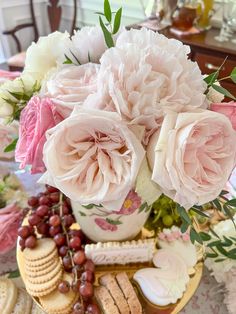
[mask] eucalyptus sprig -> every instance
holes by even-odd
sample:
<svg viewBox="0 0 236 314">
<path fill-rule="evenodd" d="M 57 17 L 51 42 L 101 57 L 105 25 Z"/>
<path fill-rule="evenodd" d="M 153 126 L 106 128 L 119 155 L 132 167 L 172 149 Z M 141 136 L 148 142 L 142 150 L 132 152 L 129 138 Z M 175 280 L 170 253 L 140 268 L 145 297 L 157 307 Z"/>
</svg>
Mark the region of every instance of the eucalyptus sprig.
<svg viewBox="0 0 236 314">
<path fill-rule="evenodd" d="M 112 12 L 111 7 L 109 0 L 104 0 L 104 12 L 97 12 L 95 13 L 99 15 L 99 21 L 101 28 L 103 32 L 105 41 L 108 48 L 114 47 L 114 44 L 113 35 L 117 34 L 120 28 L 121 22 L 122 12 L 122 8 L 119 8 L 117 12 Z M 104 22 L 102 17 L 103 17 L 107 20 Z"/>
<path fill-rule="evenodd" d="M 205 76 L 204 80 L 207 84 L 207 88 L 206 93 L 208 93 L 210 87 L 214 88 L 213 89 L 227 97 L 236 101 L 236 97 L 233 95 L 226 89 L 218 84 L 217 83 L 222 81 L 230 79 L 232 82 L 236 84 L 236 67 L 233 69 L 229 76 L 228 76 L 218 79 L 219 77 L 220 72 L 222 69 L 227 59 L 227 56 L 224 61 L 221 65 L 217 70 L 206 77 Z"/>
</svg>

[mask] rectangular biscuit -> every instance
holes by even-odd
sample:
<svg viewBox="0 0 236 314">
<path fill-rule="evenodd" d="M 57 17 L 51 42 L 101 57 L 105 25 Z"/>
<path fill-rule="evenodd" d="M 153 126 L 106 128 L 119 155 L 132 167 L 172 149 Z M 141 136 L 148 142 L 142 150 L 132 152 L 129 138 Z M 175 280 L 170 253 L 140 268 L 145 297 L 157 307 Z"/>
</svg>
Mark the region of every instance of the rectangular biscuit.
<svg viewBox="0 0 236 314">
<path fill-rule="evenodd" d="M 95 296 L 99 304 L 103 310 L 104 312 L 104 314 L 120 314 L 118 309 L 113 300 L 109 292 L 105 287 L 101 286 L 97 287 L 96 287 L 94 292 L 95 294 Z"/>
</svg>

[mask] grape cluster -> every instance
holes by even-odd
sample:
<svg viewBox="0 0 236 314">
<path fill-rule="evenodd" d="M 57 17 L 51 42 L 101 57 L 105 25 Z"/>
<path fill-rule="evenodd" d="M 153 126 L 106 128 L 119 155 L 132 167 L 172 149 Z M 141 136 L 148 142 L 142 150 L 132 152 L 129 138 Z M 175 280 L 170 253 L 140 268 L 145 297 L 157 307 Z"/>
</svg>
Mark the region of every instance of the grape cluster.
<svg viewBox="0 0 236 314">
<path fill-rule="evenodd" d="M 95 279 L 95 265 L 91 260 L 87 259 L 84 250 L 84 246 L 86 243 L 86 238 L 81 230 L 73 229 L 72 226 L 75 221 L 72 211 L 70 200 L 67 198 L 55 188 L 50 186 L 46 186 L 46 191 L 37 195 L 36 197 L 32 197 L 27 201 L 30 208 L 30 214 L 28 218 L 29 225 L 20 227 L 18 233 L 20 238 L 19 243 L 23 251 L 26 248 L 34 248 L 37 244 L 37 235 L 43 237 L 48 237 L 52 238 L 57 246 L 59 255 L 61 258 L 64 270 L 71 273 L 73 277 L 72 283 L 65 281 L 60 282 L 57 289 L 62 293 L 68 293 L 71 288 L 74 292 L 78 292 L 81 300 L 74 305 L 73 314 L 99 314 L 100 311 L 97 305 L 92 302 L 94 291 L 93 286 Z"/>
</svg>

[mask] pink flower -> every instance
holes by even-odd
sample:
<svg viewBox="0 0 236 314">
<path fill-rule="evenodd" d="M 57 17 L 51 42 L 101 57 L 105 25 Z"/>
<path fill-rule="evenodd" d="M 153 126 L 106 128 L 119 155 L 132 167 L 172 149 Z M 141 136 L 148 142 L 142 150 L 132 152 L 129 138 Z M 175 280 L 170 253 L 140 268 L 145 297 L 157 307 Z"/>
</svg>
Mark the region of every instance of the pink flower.
<svg viewBox="0 0 236 314">
<path fill-rule="evenodd" d="M 11 250 L 11 249 L 15 247 L 17 238 L 17 232 L 20 221 L 22 217 L 22 214 L 20 209 L 17 205 L 13 204 L 1 209 L 0 210 L 0 254 L 4 254 Z"/>
<path fill-rule="evenodd" d="M 40 180 L 40 183 L 47 183 L 55 186 L 74 201 L 83 205 L 90 204 L 102 204 L 107 211 L 113 211 L 122 207 L 128 193 L 133 187 L 145 154 L 143 146 L 135 135 L 120 118 L 116 113 L 107 112 L 98 110 L 88 110 L 84 108 L 78 108 L 78 111 L 74 110 L 72 115 L 56 126 L 47 133 L 47 141 L 44 147 L 44 160 L 47 170 Z"/>
<path fill-rule="evenodd" d="M 17 162 L 21 162 L 20 168 L 23 168 L 27 165 L 32 165 L 32 173 L 39 173 L 45 171 L 45 167 L 43 161 L 43 149 L 46 139 L 45 133 L 49 129 L 53 127 L 62 120 L 62 117 L 57 113 L 54 105 L 50 99 L 46 98 L 42 99 L 36 96 L 29 101 L 27 105 L 23 110 L 21 114 L 20 120 L 19 139 L 17 145 L 15 154 L 15 158 Z"/>
<path fill-rule="evenodd" d="M 97 218 L 96 217 L 95 222 L 102 230 L 114 232 L 117 231 L 118 227 L 115 225 L 111 224 L 106 220 L 102 218 Z"/>
<path fill-rule="evenodd" d="M 160 187 L 162 192 L 187 209 L 191 207 L 195 204 L 202 205 L 216 198 L 220 193 L 224 187 L 231 173 L 235 166 L 236 150 L 236 133 L 229 120 L 224 115 L 208 110 L 195 109 L 193 112 L 179 113 L 169 112 L 165 117 L 159 133 L 157 132 L 153 135 L 148 146 L 147 153 L 150 165 L 153 170 L 152 178 Z"/>
<path fill-rule="evenodd" d="M 236 130 L 236 102 L 232 102 L 234 101 L 227 103 L 212 103 L 210 107 L 211 110 L 219 113 L 223 114 L 229 118 L 231 122 L 234 129 Z"/>
<path fill-rule="evenodd" d="M 138 195 L 134 190 L 131 190 L 127 196 L 124 202 L 120 211 L 116 211 L 115 213 L 117 214 L 130 215 L 136 211 L 141 205 L 141 199 Z"/>
</svg>

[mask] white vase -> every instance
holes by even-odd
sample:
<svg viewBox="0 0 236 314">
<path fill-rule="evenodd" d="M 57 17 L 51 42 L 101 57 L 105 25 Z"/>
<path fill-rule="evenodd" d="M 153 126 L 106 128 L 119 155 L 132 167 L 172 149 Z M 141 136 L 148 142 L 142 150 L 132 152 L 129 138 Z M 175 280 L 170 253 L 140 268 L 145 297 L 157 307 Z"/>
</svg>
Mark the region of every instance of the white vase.
<svg viewBox="0 0 236 314">
<path fill-rule="evenodd" d="M 101 206 L 97 206 L 93 204 L 83 206 L 78 203 L 72 201 L 73 212 L 79 225 L 88 238 L 96 242 L 121 241 L 133 239 L 141 230 L 149 215 L 151 207 L 133 190 L 131 190 L 128 195 L 122 207 L 119 211 L 111 212 L 106 211 L 106 209 Z"/>
</svg>

